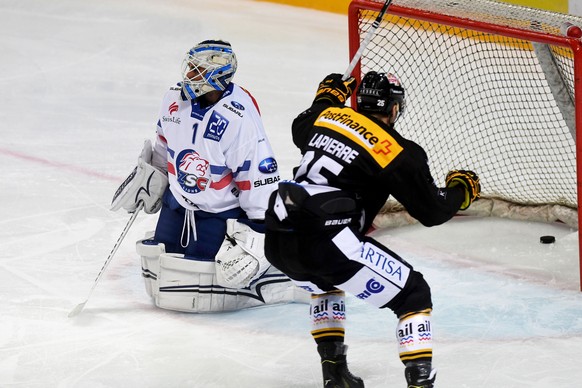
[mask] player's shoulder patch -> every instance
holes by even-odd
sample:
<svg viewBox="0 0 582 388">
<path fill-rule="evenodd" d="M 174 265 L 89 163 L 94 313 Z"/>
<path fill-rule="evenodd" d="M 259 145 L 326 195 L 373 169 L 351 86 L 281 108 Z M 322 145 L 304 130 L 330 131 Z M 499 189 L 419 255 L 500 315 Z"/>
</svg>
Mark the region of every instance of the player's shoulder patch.
<svg viewBox="0 0 582 388">
<path fill-rule="evenodd" d="M 331 107 L 324 110 L 315 121 L 314 125 L 326 128 L 333 131 L 350 140 L 360 146 L 370 154 L 383 169 L 401 153 L 403 149 L 397 140 L 372 120 L 348 107 Z"/>
<path fill-rule="evenodd" d="M 245 97 L 247 98 L 244 98 L 249 100 L 249 101 L 259 114 L 260 116 L 260 109 L 256 100 L 252 94 L 246 89 L 236 84 L 242 93 L 240 94 Z M 240 97 L 240 101 L 243 101 L 242 97 Z"/>
<path fill-rule="evenodd" d="M 222 107 L 222 108 L 228 111 L 232 112 L 232 113 L 240 118 L 244 117 L 245 110 L 245 106 L 237 101 L 232 99 L 232 98 L 221 99 Z"/>
</svg>

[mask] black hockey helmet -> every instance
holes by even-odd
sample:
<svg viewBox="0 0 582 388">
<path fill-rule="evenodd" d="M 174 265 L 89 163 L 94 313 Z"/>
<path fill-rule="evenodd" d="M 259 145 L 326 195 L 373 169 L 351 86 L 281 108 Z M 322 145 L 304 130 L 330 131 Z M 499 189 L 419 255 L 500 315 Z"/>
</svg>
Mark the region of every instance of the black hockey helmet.
<svg viewBox="0 0 582 388">
<path fill-rule="evenodd" d="M 405 109 L 405 91 L 398 78 L 394 75 L 390 73 L 379 73 L 375 71 L 369 71 L 363 78 L 356 93 L 357 111 L 364 113 L 382 113 L 390 115 L 393 107 L 397 102 L 400 106 L 399 111 L 399 116 L 402 115 Z"/>
</svg>

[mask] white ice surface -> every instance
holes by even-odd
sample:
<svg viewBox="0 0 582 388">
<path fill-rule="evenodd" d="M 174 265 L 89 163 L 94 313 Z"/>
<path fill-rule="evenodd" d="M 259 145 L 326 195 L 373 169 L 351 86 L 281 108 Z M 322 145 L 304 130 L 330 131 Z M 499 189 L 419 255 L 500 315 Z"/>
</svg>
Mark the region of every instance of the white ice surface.
<svg viewBox="0 0 582 388">
<path fill-rule="evenodd" d="M 319 79 L 331 72 L 343 73 L 348 65 L 346 16 L 246 0 L 50 0 L 4 0 L 0 2 L 0 182 L 0 387 L 38 388 L 173 387 L 222 388 L 321 387 L 320 367 L 310 331 L 307 305 L 285 305 L 226 314 L 194 315 L 165 311 L 153 307 L 145 292 L 133 243 L 155 225 L 156 217 L 140 214 L 80 316 L 66 317 L 73 307 L 84 300 L 129 216 L 107 210 L 114 190 L 133 167 L 145 138 L 152 138 L 161 97 L 168 86 L 178 80 L 182 54 L 192 45 L 206 38 L 222 38 L 232 42 L 240 62 L 235 81 L 250 90 L 258 100 L 284 178 L 289 178 L 299 155 L 291 143 L 290 124 L 294 116 L 309 105 Z M 578 233 L 564 226 L 465 217 L 435 228 L 416 226 L 376 231 L 374 235 L 422 271 L 432 287 L 434 303 L 435 355 L 439 388 L 575 387 L 581 385 L 580 350 L 582 343 L 582 295 L 579 291 Z M 391 312 L 377 310 L 350 296 L 348 303 L 347 341 L 351 370 L 366 380 L 366 387 L 404 387 L 403 369 L 398 359 L 394 331 L 396 320 Z M 556 244 L 540 245 L 539 235 L 556 235 Z"/>
</svg>

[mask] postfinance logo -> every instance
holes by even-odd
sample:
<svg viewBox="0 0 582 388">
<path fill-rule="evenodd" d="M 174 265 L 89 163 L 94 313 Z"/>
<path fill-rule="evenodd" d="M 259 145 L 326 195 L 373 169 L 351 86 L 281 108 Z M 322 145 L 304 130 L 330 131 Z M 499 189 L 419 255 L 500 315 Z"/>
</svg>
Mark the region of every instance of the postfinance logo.
<svg viewBox="0 0 582 388">
<path fill-rule="evenodd" d="M 315 125 L 327 128 L 340 134 L 361 146 L 372 156 L 381 167 L 386 167 L 403 149 L 396 140 L 375 123 L 364 116 L 350 109 L 333 107 L 327 109 L 322 112 L 315 122 Z"/>
</svg>

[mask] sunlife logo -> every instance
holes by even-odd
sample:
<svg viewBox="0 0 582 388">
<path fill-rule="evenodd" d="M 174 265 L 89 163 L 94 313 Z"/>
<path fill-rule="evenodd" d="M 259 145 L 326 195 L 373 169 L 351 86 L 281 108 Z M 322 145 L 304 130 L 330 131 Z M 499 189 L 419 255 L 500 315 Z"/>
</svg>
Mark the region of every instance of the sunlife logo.
<svg viewBox="0 0 582 388">
<path fill-rule="evenodd" d="M 172 115 L 179 110 L 179 108 L 176 102 L 174 102 L 169 106 L 168 110 L 170 115 Z"/>
</svg>

